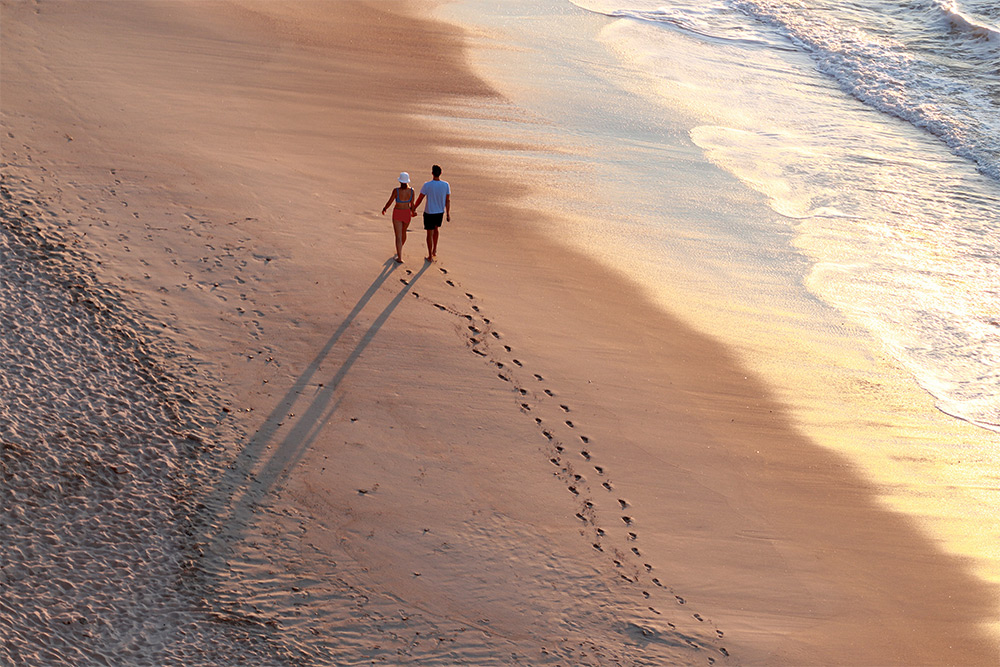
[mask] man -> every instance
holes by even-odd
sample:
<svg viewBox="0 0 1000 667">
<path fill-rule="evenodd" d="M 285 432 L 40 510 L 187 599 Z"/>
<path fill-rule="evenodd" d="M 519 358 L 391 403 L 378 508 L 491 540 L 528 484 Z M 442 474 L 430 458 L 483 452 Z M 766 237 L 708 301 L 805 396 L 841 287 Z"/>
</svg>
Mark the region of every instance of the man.
<svg viewBox="0 0 1000 667">
<path fill-rule="evenodd" d="M 440 166 L 432 165 L 432 180 L 424 183 L 414 206 L 414 210 L 419 207 L 426 195 L 427 203 L 423 214 L 424 226 L 427 233 L 428 261 L 433 262 L 436 258 L 439 230 L 444 217 L 450 222 L 450 186 L 448 182 L 440 179 L 442 171 Z"/>
</svg>

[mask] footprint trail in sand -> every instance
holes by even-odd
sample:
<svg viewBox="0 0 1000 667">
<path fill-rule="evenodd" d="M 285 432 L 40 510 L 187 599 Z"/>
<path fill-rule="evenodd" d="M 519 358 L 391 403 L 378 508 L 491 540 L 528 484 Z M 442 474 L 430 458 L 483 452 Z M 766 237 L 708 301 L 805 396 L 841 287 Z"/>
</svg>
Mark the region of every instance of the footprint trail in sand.
<svg viewBox="0 0 1000 667">
<path fill-rule="evenodd" d="M 652 574 L 656 569 L 653 564 L 643 559 L 642 552 L 635 542 L 641 542 L 641 530 L 633 516 L 623 513 L 632 503 L 616 494 L 609 468 L 600 462 L 600 442 L 588 434 L 582 432 L 582 419 L 560 419 L 554 415 L 572 413 L 572 406 L 558 401 L 558 392 L 541 373 L 533 372 L 520 354 L 516 357 L 512 346 L 505 343 L 494 349 L 490 343 L 502 340 L 503 334 L 483 312 L 483 308 L 474 294 L 463 290 L 456 279 L 443 267 L 438 267 L 446 287 L 457 291 L 458 303 L 447 303 L 447 299 L 430 300 L 413 294 L 440 311 L 469 322 L 464 329 L 468 349 L 496 369 L 498 379 L 508 384 L 515 397 L 518 412 L 530 416 L 544 439 L 540 454 L 558 470 L 553 473 L 580 504 L 574 517 L 582 526 L 580 533 L 605 560 L 619 580 L 631 587 L 638 605 L 654 617 L 670 616 L 665 625 L 646 616 L 630 620 L 625 630 L 629 637 L 676 644 L 680 642 L 702 653 L 707 664 L 715 664 L 719 658 L 728 662 L 731 653 L 718 642 L 725 634 L 699 613 L 678 613 L 677 609 L 688 601 Z M 591 470 L 600 480 L 595 491 L 587 477 Z M 606 524 L 607 517 L 617 517 L 617 528 L 612 528 Z M 568 443 L 573 441 L 583 444 L 584 448 L 575 449 Z M 529 380 L 520 378 L 521 370 L 530 373 Z M 552 407 L 557 411 L 547 420 L 544 414 L 553 412 Z"/>
</svg>

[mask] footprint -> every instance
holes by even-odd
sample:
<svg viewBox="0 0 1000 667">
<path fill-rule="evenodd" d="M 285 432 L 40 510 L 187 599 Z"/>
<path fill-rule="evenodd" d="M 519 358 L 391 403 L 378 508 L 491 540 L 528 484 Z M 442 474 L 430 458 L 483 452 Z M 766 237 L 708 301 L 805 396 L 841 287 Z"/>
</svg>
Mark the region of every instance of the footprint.
<svg viewBox="0 0 1000 667">
<path fill-rule="evenodd" d="M 552 440 L 553 438 L 552 434 L 549 431 L 545 430 L 544 429 L 543 434 L 548 440 Z"/>
<path fill-rule="evenodd" d="M 496 339 L 498 339 L 501 337 L 500 334 L 495 331 L 490 331 L 491 335 Z M 489 325 L 489 321 L 484 319 L 484 323 L 485 321 Z M 520 365 L 519 362 L 518 365 Z"/>
<path fill-rule="evenodd" d="M 407 285 L 409 285 L 409 281 L 405 280 L 407 279 L 400 278 L 399 280 L 402 284 Z"/>
<path fill-rule="evenodd" d="M 443 311 L 447 311 L 447 307 L 441 304 L 435 303 L 434 306 Z"/>
<path fill-rule="evenodd" d="M 472 305 L 472 309 L 476 312 L 480 312 L 480 310 L 478 306 L 474 305 Z"/>
<path fill-rule="evenodd" d="M 600 544 L 596 543 L 593 543 L 593 548 L 599 551 L 603 551 L 603 549 Z"/>
<path fill-rule="evenodd" d="M 589 437 L 581 435 L 580 437 L 581 441 L 585 444 L 588 444 L 590 441 Z"/>
<path fill-rule="evenodd" d="M 531 409 L 531 407 L 526 403 L 521 403 L 520 405 L 522 409 L 526 411 L 530 411 Z"/>
<path fill-rule="evenodd" d="M 547 389 L 545 389 L 543 390 L 545 394 L 551 397 L 555 395 L 554 394 L 551 390 Z"/>
<path fill-rule="evenodd" d="M 439 267 L 439 271 L 443 274 L 447 275 L 448 273 L 448 271 L 446 269 Z"/>
<path fill-rule="evenodd" d="M 722 647 L 719 650 L 722 654 L 728 657 L 730 655 L 726 648 Z"/>
<path fill-rule="evenodd" d="M 544 380 L 543 376 L 540 375 L 536 373 L 534 376 L 538 381 L 542 381 Z M 509 346 L 504 345 L 505 349 L 509 352 L 510 350 Z"/>
<path fill-rule="evenodd" d="M 602 482 L 602 486 L 608 490 L 609 491 L 611 491 L 613 487 L 609 481 Z"/>
<path fill-rule="evenodd" d="M 568 490 L 575 495 L 579 495 L 579 493 L 578 489 L 574 486 L 570 486 L 569 485 Z"/>
<path fill-rule="evenodd" d="M 700 622 L 704 622 L 704 619 L 697 613 L 696 613 L 692 616 Z"/>
<path fill-rule="evenodd" d="M 663 587 L 662 583 L 657 579 L 659 578 L 653 578 L 651 581 L 657 586 L 659 587 Z"/>
<path fill-rule="evenodd" d="M 627 516 L 622 516 L 621 518 L 625 524 L 630 526 L 633 524 L 633 520 L 631 517 Z"/>
<path fill-rule="evenodd" d="M 560 461 L 556 458 L 553 457 L 549 459 L 551 463 L 552 463 L 557 466 L 561 465 L 560 464 Z"/>
<path fill-rule="evenodd" d="M 686 603 L 686 600 L 680 596 L 675 595 L 675 597 L 678 602 L 678 604 L 682 604 L 682 605 Z"/>
<path fill-rule="evenodd" d="M 629 504 L 626 500 L 622 499 L 619 498 L 618 501 L 621 505 L 621 509 L 624 509 L 629 506 Z"/>
<path fill-rule="evenodd" d="M 632 547 L 631 550 L 636 556 L 641 556 L 641 554 L 638 548 L 634 547 Z"/>
<path fill-rule="evenodd" d="M 575 428 L 575 426 L 573 422 L 569 420 L 568 420 L 564 422 L 567 426 L 571 428 Z"/>
<path fill-rule="evenodd" d="M 604 474 L 604 468 L 601 466 L 594 466 L 595 471 L 602 475 Z"/>
<path fill-rule="evenodd" d="M 519 367 L 523 367 L 523 364 L 517 359 L 512 359 L 513 363 Z"/>
<path fill-rule="evenodd" d="M 537 417 L 535 418 L 536 424 L 541 425 L 542 423 L 542 419 Z"/>
<path fill-rule="evenodd" d="M 580 453 L 585 459 L 589 461 L 591 458 L 591 454 L 586 450 L 582 450 Z"/>
<path fill-rule="evenodd" d="M 450 279 L 446 280 L 446 282 L 447 284 L 453 287 L 455 287 L 455 283 L 451 280 Z"/>
<path fill-rule="evenodd" d="M 465 293 L 466 296 L 470 299 L 475 299 L 475 297 L 473 294 L 469 293 Z"/>
</svg>

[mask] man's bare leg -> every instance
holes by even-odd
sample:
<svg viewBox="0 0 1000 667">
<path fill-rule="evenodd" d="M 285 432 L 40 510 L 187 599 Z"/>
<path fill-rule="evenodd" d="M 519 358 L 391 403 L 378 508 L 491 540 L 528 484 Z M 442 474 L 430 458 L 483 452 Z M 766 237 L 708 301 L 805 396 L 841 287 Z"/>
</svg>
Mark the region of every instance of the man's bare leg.
<svg viewBox="0 0 1000 667">
<path fill-rule="evenodd" d="M 428 250 L 427 261 L 434 261 L 436 256 L 436 252 L 438 233 L 438 229 L 427 229 L 426 241 Z"/>
</svg>

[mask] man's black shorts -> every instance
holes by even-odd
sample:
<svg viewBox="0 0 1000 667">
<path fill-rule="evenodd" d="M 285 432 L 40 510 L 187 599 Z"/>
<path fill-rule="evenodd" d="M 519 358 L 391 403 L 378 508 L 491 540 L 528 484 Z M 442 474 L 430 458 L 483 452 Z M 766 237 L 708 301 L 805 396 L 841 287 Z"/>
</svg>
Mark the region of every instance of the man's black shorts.
<svg viewBox="0 0 1000 667">
<path fill-rule="evenodd" d="M 439 228 L 442 224 L 444 216 L 444 213 L 432 213 L 434 214 L 423 212 L 424 228 L 426 230 L 431 230 Z"/>
</svg>

